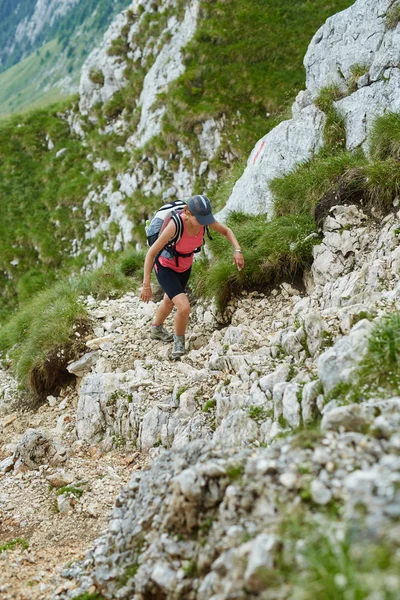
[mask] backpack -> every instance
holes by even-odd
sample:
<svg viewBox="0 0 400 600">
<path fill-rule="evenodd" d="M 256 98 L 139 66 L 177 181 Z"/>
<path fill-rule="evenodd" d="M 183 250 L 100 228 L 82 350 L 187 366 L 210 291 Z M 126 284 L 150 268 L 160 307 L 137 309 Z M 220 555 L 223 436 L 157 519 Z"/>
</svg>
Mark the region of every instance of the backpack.
<svg viewBox="0 0 400 600">
<path fill-rule="evenodd" d="M 194 252 L 187 254 L 179 253 L 176 249 L 176 245 L 182 237 L 183 231 L 183 224 L 180 215 L 187 203 L 181 200 L 177 200 L 162 206 L 156 211 L 151 220 L 146 222 L 145 232 L 146 232 L 148 246 L 152 246 L 169 223 L 172 218 L 176 226 L 176 232 L 156 258 L 156 260 L 165 249 L 170 256 L 170 258 L 175 257 L 177 267 L 179 257 L 189 257 L 194 253 L 201 252 L 201 246 L 195 249 Z M 212 239 L 209 233 L 207 225 L 205 231 L 210 239 Z"/>
</svg>

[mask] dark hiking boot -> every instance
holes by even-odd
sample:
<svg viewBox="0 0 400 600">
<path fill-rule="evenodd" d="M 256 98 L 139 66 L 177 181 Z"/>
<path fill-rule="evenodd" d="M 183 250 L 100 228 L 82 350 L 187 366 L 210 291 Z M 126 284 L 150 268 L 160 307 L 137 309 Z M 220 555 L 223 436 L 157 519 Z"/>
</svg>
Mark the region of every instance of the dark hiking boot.
<svg viewBox="0 0 400 600">
<path fill-rule="evenodd" d="M 169 342 L 173 340 L 174 336 L 162 325 L 156 326 L 157 325 L 153 325 L 151 326 L 150 337 L 153 339 L 160 340 L 165 342 Z"/>
<path fill-rule="evenodd" d="M 172 354 L 172 358 L 173 360 L 177 360 L 181 358 L 185 353 L 185 337 L 184 335 L 180 336 L 174 335 L 173 338 L 174 340 Z"/>
</svg>

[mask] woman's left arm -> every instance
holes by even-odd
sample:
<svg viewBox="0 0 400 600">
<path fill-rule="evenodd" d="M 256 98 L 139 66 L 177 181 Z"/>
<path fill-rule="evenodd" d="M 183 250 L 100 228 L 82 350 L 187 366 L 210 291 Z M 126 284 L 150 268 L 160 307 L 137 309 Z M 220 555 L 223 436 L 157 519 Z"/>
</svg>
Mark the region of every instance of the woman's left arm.
<svg viewBox="0 0 400 600">
<path fill-rule="evenodd" d="M 232 230 L 219 222 L 217 220 L 209 226 L 211 229 L 223 235 L 229 242 L 233 246 L 234 250 L 233 259 L 233 264 L 237 264 L 236 265 L 239 271 L 243 268 L 244 264 L 244 259 L 242 251 L 240 246 Z"/>
</svg>

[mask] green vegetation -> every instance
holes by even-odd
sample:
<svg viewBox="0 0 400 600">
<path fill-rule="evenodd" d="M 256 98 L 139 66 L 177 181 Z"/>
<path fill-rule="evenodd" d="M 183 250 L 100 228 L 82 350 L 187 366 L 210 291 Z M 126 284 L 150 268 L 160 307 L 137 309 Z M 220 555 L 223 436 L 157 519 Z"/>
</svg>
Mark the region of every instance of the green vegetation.
<svg viewBox="0 0 400 600">
<path fill-rule="evenodd" d="M 107 600 L 104 596 L 99 593 L 95 592 L 97 593 L 92 594 L 88 592 L 84 592 L 84 593 L 77 596 L 75 596 L 74 600 Z"/>
<path fill-rule="evenodd" d="M 0 302 L 0 322 L 8 309 L 26 300 L 35 292 L 41 290 L 59 278 L 66 276 L 72 270 L 82 268 L 84 256 L 77 258 L 71 256 L 73 239 L 81 240 L 84 235 L 84 217 L 82 202 L 88 190 L 94 170 L 86 157 L 87 152 L 78 140 L 71 137 L 68 125 L 58 114 L 61 106 L 49 111 L 39 111 L 0 125 L 0 208 L 2 215 L 0 226 L 0 284 L 2 291 Z M 48 149 L 49 139 L 54 145 L 53 151 Z M 57 156 L 57 152 L 65 148 L 64 156 Z"/>
<path fill-rule="evenodd" d="M 83 495 L 84 491 L 82 489 L 75 486 L 65 486 L 60 488 L 59 488 L 56 493 L 57 496 L 64 494 L 71 494 L 79 498 Z"/>
<path fill-rule="evenodd" d="M 348 92 L 351 93 L 356 91 L 359 78 L 361 77 L 369 71 L 369 67 L 370 66 L 356 63 L 350 69 L 352 75 L 350 80 L 348 84 Z"/>
<path fill-rule="evenodd" d="M 193 285 L 196 294 L 208 297 L 215 297 L 220 308 L 224 307 L 229 299 L 243 290 L 255 289 L 262 290 L 280 280 L 288 278 L 292 279 L 312 262 L 312 248 L 319 237 L 311 235 L 317 231 L 312 216 L 290 215 L 267 222 L 264 215 L 254 216 L 232 214 L 227 224 L 233 229 L 238 240 L 244 250 L 245 266 L 240 273 L 232 262 L 232 248 L 222 236 L 215 235 L 210 245 L 214 257 L 209 261 L 205 256 L 195 263 Z"/>
<path fill-rule="evenodd" d="M 220 176 L 231 165 L 223 183 L 210 190 L 216 199 L 216 206 L 222 206 L 241 172 L 250 147 L 280 118 L 283 104 L 290 102 L 303 83 L 302 57 L 311 36 L 327 16 L 350 5 L 350 0 L 319 3 L 312 1 L 300 8 L 287 0 L 277 8 L 272 0 L 262 4 L 254 0 L 244 6 L 237 0 L 229 2 L 203 2 L 200 26 L 193 41 L 185 51 L 186 72 L 174 85 L 166 97 L 158 100 L 167 106 L 163 133 L 133 155 L 120 150 L 136 127 L 141 113 L 136 103 L 142 89 L 143 79 L 163 40 L 159 36 L 173 14 L 179 19 L 184 17 L 185 3 L 179 2 L 175 8 L 147 13 L 128 11 L 126 24 L 110 51 L 126 63 L 127 85 L 105 105 L 94 107 L 91 117 L 98 118 L 97 127 L 88 119 L 85 125 L 88 147 L 84 147 L 71 133 L 64 115 L 68 109 L 77 110 L 76 100 L 45 111 L 41 110 L 0 124 L 0 207 L 3 216 L 0 239 L 0 322 L 5 320 L 11 310 L 53 282 L 80 271 L 87 262 L 89 247 L 80 247 L 85 236 L 83 202 L 90 190 L 98 190 L 108 181 L 114 181 L 118 190 L 117 176 L 135 162 L 145 172 L 153 170 L 156 156 L 166 157 L 168 164 L 162 177 L 168 185 L 168 175 L 180 154 L 176 141 L 187 142 L 197 162 L 202 160 L 197 134 L 202 130 L 202 121 L 224 114 L 227 129 L 219 155 L 211 166 Z M 19 87 L 29 90 L 29 74 L 43 93 L 39 75 L 52 69 L 45 68 L 63 52 L 69 52 L 68 40 L 76 34 L 78 20 L 85 23 L 78 39 L 84 41 L 95 26 L 101 29 L 122 5 L 118 0 L 110 12 L 108 0 L 85 0 L 60 23 L 56 22 L 53 37 L 43 32 L 51 41 L 16 66 L 13 73 L 4 72 L 0 77 L 0 106 L 7 87 L 12 84 L 13 108 L 23 107 Z M 142 223 L 160 202 L 160 198 L 146 195 L 139 188 L 127 201 L 127 210 L 135 224 L 133 232 L 135 239 L 143 241 Z M 134 43 L 154 45 L 154 54 L 148 53 L 146 64 L 131 61 L 127 53 L 127 39 L 132 22 L 141 19 Z M 100 231 L 90 245 L 107 256 L 118 227 L 116 223 L 108 232 Z M 123 112 L 127 127 L 121 134 L 101 132 L 109 121 Z M 87 157 L 91 154 L 110 163 L 110 172 L 96 172 Z M 108 214 L 108 206 L 93 202 L 91 218 L 95 221 Z M 201 98 L 196 91 L 195 63 L 201 72 Z M 92 70 L 91 77 L 101 86 L 103 74 Z M 7 37 L 11 25 L 8 21 L 1 31 Z M 71 41 L 76 55 L 83 49 Z M 199 189 L 206 185 L 206 179 L 197 181 Z M 80 249 L 79 256 L 73 247 L 74 239 Z M 12 12 L 7 3 L 5 15 Z M 55 156 L 65 148 L 64 155 Z M 272 115 L 266 119 L 266 110 Z"/>
<path fill-rule="evenodd" d="M 335 84 L 321 89 L 318 97 L 315 101 L 316 106 L 326 114 L 326 122 L 324 134 L 324 139 L 325 145 L 323 155 L 328 156 L 340 149 L 345 148 L 346 132 L 345 125 L 343 117 L 338 112 L 334 106 L 334 101 L 338 100 L 344 96 L 338 85 Z"/>
<path fill-rule="evenodd" d="M 255 405 L 250 405 L 247 410 L 249 417 L 258 422 L 261 422 L 273 416 L 273 409 L 271 410 L 266 410 L 264 407 Z"/>
<path fill-rule="evenodd" d="M 70 377 L 65 366 L 84 351 L 84 338 L 90 327 L 85 309 L 80 298 L 90 294 L 98 298 L 114 297 L 123 294 L 136 284 L 121 273 L 121 264 L 130 257 L 131 252 L 127 252 L 95 271 L 53 284 L 48 290 L 41 292 L 25 303 L 0 331 L 0 352 L 5 354 L 16 375 L 23 385 L 31 389 L 40 400 L 49 393 L 57 392 L 61 386 L 68 382 Z"/>
<path fill-rule="evenodd" d="M 183 561 L 182 565 L 182 569 L 187 577 L 189 577 L 193 578 L 197 576 L 198 570 L 197 564 L 193 561 L 191 560 L 189 561 Z"/>
<path fill-rule="evenodd" d="M 203 412 L 208 413 L 206 412 L 210 412 L 215 408 L 216 404 L 216 400 L 215 399 L 211 399 L 206 401 L 203 407 Z"/>
<path fill-rule="evenodd" d="M 123 575 L 118 579 L 118 587 L 120 588 L 124 587 L 129 580 L 134 578 L 139 568 L 139 566 L 138 562 L 136 562 L 126 567 L 126 568 Z"/>
<path fill-rule="evenodd" d="M 177 402 L 179 402 L 181 397 L 183 393 L 189 389 L 189 386 L 182 385 L 184 386 L 180 386 L 177 392 L 176 397 Z"/>
<path fill-rule="evenodd" d="M 293 448 L 306 449 L 314 449 L 315 445 L 323 439 L 324 435 L 319 429 L 319 423 L 315 423 L 310 427 L 305 427 L 296 433 L 291 440 L 291 445 Z"/>
<path fill-rule="evenodd" d="M 394 600 L 398 596 L 400 558 L 398 541 L 368 538 L 365 534 L 365 528 L 354 520 L 351 525 L 351 529 L 343 524 L 336 513 L 329 512 L 324 518 L 320 513 L 317 518 L 303 508 L 299 508 L 295 511 L 285 515 L 278 528 L 278 534 L 282 544 L 275 554 L 273 570 L 264 569 L 258 573 L 268 587 L 272 598 L 284 585 L 285 595 L 293 600 L 313 600 L 317 598 L 323 600 L 365 600 L 372 597 Z"/>
<path fill-rule="evenodd" d="M 359 366 L 358 374 L 359 380 L 363 385 L 368 387 L 369 393 L 373 393 L 377 394 L 379 389 L 384 389 L 387 394 L 398 395 L 400 388 L 400 350 L 399 346 L 400 324 L 400 313 L 396 312 L 379 320 L 372 331 L 368 345 L 368 349 Z"/>
<path fill-rule="evenodd" d="M 369 138 L 371 159 L 369 161 L 361 150 L 350 152 L 337 147 L 333 154 L 331 145 L 324 148 L 308 162 L 299 165 L 288 175 L 274 179 L 269 185 L 275 197 L 275 213 L 278 217 L 283 214 L 310 214 L 315 210 L 320 200 L 322 212 L 326 207 L 326 213 L 333 204 L 348 203 L 360 203 L 362 199 L 366 208 L 387 212 L 391 207 L 393 201 L 400 191 L 400 173 L 397 156 L 400 137 L 400 115 L 388 113 L 376 119 Z"/>
<path fill-rule="evenodd" d="M 327 396 L 327 400 L 338 399 L 343 404 L 360 402 L 370 397 L 379 397 L 383 394 L 388 397 L 398 395 L 400 391 L 400 350 L 398 344 L 400 332 L 400 313 L 395 312 L 378 320 L 370 335 L 366 354 L 362 358 L 356 371 L 352 376 L 351 382 L 340 382 Z"/>
<path fill-rule="evenodd" d="M 9 550 L 13 550 L 16 546 L 20 546 L 23 550 L 27 549 L 29 546 L 29 542 L 22 538 L 16 538 L 0 546 L 0 554 Z"/>
<path fill-rule="evenodd" d="M 232 483 L 234 482 L 238 482 L 242 479 L 244 472 L 244 466 L 239 464 L 236 465 L 232 465 L 228 467 L 227 466 L 226 473 L 229 479 Z"/>
<path fill-rule="evenodd" d="M 39 104 L 44 107 L 66 95 L 55 87 L 56 83 L 66 76 L 70 76 L 74 85 L 78 85 L 81 66 L 88 55 L 98 43 L 114 16 L 127 6 L 126 0 L 82 0 L 64 15 L 45 23 L 33 40 L 28 34 L 18 40 L 18 44 L 12 44 L 16 28 L 23 19 L 31 19 L 37 1 L 27 0 L 18 4 L 17 11 L 8 0 L 0 5 L 0 114 L 7 114 L 33 108 Z"/>
<path fill-rule="evenodd" d="M 387 12 L 386 17 L 386 24 L 389 29 L 393 29 L 397 27 L 397 26 L 400 21 L 400 2 L 397 2 L 391 6 Z"/>
<path fill-rule="evenodd" d="M 219 156 L 212 162 L 226 164 L 223 155 L 228 151 L 237 157 L 247 156 L 254 145 L 254 141 L 274 126 L 281 118 L 282 112 L 304 84 L 303 57 L 312 36 L 327 17 L 351 5 L 352 1 L 319 2 L 313 1 L 297 3 L 288 0 L 284 0 L 277 6 L 273 0 L 248 0 L 245 4 L 239 0 L 211 2 L 203 0 L 201 6 L 203 17 L 192 40 L 184 52 L 185 73 L 174 84 L 166 99 L 167 109 L 165 127 L 171 141 L 183 138 L 191 146 L 196 133 L 201 130 L 202 124 L 207 118 L 228 115 L 227 126 Z"/>
<path fill-rule="evenodd" d="M 303 558 L 305 566 L 304 570 L 295 569 L 290 578 L 293 582 L 293 597 L 297 600 L 311 600 L 316 597 L 326 600 L 344 600 L 352 598 L 361 600 L 368 597 L 372 597 L 374 591 L 387 600 L 395 600 L 398 591 L 390 588 L 389 575 L 398 576 L 399 562 L 395 544 L 385 541 L 379 542 L 360 540 L 355 542 L 353 534 L 348 531 L 343 539 L 332 534 L 328 535 L 320 530 L 310 534 L 300 552 Z"/>
<path fill-rule="evenodd" d="M 55 39 L 46 44 L 39 50 L 6 71 L 0 74 L 0 118 L 14 112 L 20 112 L 46 106 L 66 98 L 66 94 L 53 85 L 48 91 L 47 86 L 53 79 L 52 69 L 56 66 L 60 51 L 60 47 Z M 46 60 L 46 67 L 43 66 Z"/>
<path fill-rule="evenodd" d="M 384 161 L 389 159 L 400 160 L 400 113 L 389 113 L 377 119 L 369 136 L 370 153 L 373 159 L 379 161 Z"/>
</svg>

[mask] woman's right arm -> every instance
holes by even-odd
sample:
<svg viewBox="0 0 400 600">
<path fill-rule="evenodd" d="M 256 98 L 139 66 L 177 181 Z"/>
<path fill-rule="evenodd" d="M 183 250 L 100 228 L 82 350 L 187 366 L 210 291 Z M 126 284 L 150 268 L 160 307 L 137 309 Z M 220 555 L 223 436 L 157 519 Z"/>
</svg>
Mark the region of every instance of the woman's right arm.
<svg viewBox="0 0 400 600">
<path fill-rule="evenodd" d="M 151 299 L 152 293 L 150 281 L 151 281 L 151 273 L 156 256 L 161 252 L 168 242 L 174 235 L 176 231 L 176 226 L 172 219 L 165 229 L 153 245 L 149 249 L 146 255 L 144 265 L 144 270 L 143 285 L 140 297 L 146 304 Z"/>
</svg>

